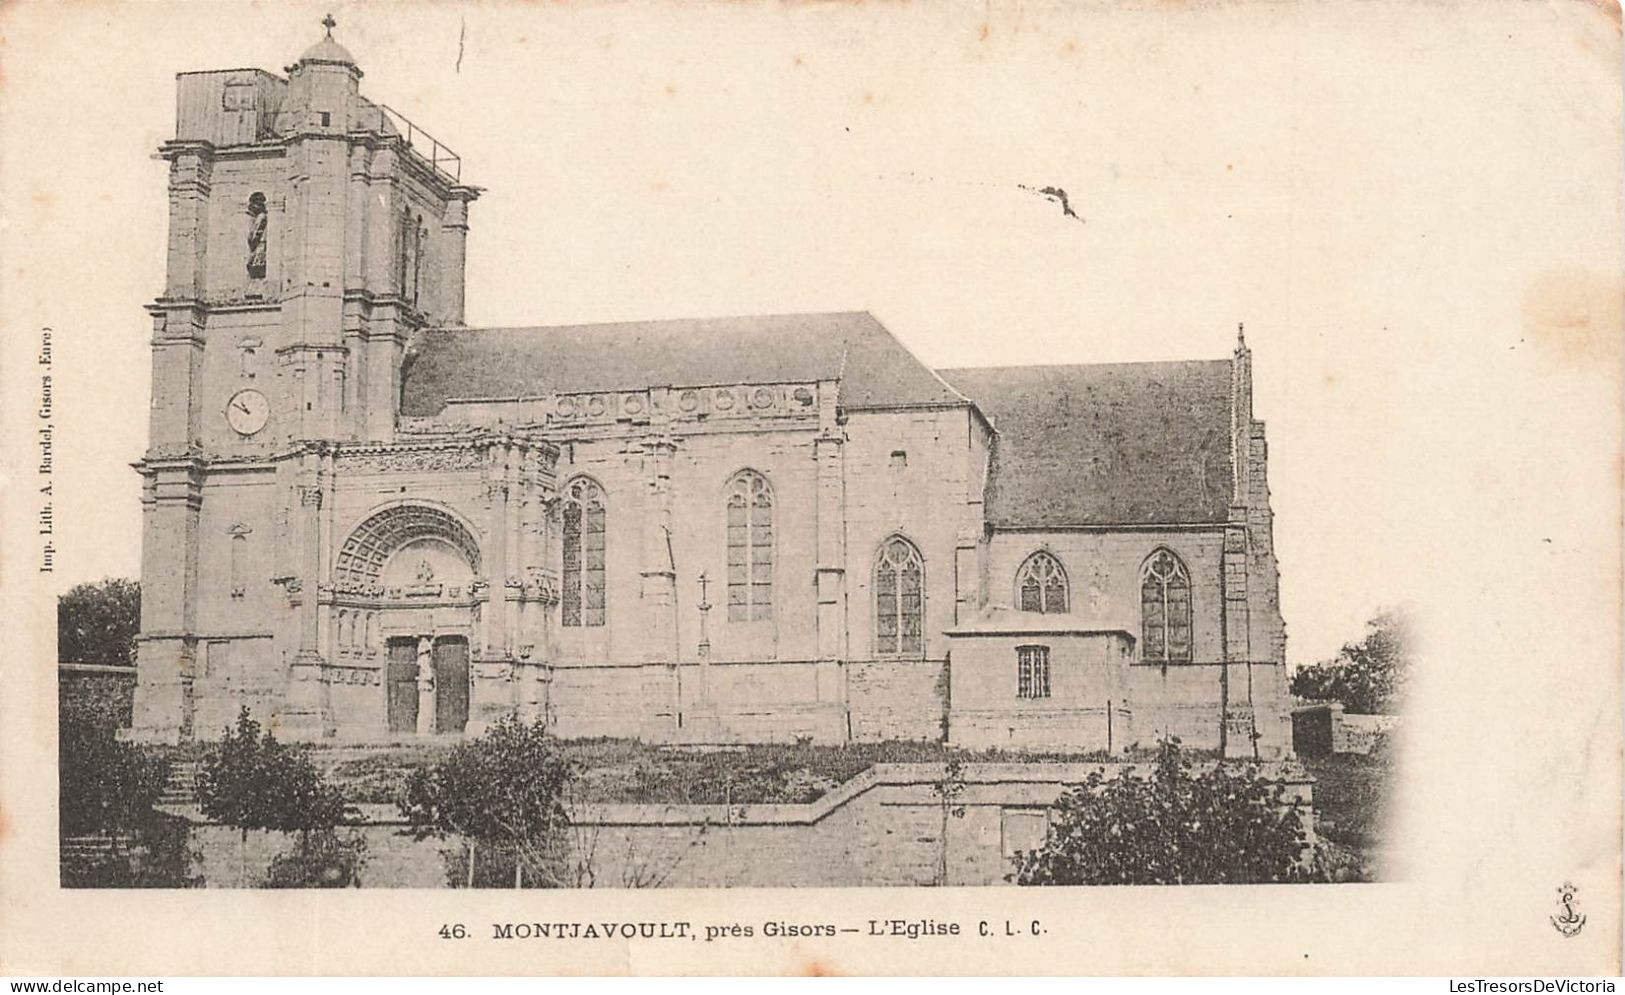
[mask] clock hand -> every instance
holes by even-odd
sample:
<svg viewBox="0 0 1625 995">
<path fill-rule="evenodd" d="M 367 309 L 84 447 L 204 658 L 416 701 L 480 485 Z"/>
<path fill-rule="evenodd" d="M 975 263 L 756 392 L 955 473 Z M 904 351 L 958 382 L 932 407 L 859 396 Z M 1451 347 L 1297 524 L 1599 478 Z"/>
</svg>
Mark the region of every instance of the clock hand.
<svg viewBox="0 0 1625 995">
<path fill-rule="evenodd" d="M 252 414 L 252 411 L 240 401 L 235 401 L 231 406 L 241 411 L 245 414 Z"/>
</svg>

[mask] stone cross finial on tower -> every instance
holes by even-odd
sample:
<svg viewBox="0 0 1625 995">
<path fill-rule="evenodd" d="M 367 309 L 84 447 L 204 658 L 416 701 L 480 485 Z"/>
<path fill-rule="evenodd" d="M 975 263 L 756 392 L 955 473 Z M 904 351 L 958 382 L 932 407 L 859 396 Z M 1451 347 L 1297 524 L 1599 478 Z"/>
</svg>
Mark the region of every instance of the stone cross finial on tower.
<svg viewBox="0 0 1625 995">
<path fill-rule="evenodd" d="M 1238 321 L 1238 331 L 1237 348 L 1241 349 L 1246 347 L 1244 335 L 1244 323 Z"/>
<path fill-rule="evenodd" d="M 309 63 L 321 65 L 333 65 L 355 67 L 355 59 L 344 47 L 334 40 L 332 32 L 338 23 L 329 12 L 320 22 L 325 29 L 325 35 L 303 53 L 296 66 L 302 67 Z M 359 79 L 359 69 L 350 74 Z M 291 76 L 295 67 L 289 67 Z"/>
</svg>

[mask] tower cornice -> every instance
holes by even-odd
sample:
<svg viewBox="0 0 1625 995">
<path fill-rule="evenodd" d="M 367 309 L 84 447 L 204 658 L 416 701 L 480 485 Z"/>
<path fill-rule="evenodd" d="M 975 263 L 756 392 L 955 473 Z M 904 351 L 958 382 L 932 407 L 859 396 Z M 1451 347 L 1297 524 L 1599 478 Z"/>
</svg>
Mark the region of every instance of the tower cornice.
<svg viewBox="0 0 1625 995">
<path fill-rule="evenodd" d="M 217 148 L 214 143 L 203 139 L 169 139 L 161 144 L 156 153 L 157 158 L 172 161 L 182 155 L 191 154 L 204 158 L 212 158 L 216 152 Z"/>
</svg>

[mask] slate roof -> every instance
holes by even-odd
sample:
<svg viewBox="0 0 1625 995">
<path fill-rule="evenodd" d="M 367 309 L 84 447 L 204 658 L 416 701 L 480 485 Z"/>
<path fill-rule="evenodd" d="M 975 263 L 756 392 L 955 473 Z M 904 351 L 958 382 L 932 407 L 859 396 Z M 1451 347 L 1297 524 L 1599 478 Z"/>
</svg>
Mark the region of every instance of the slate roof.
<svg viewBox="0 0 1625 995">
<path fill-rule="evenodd" d="M 969 403 L 915 357 L 876 319 L 864 311 L 558 326 L 428 330 L 414 341 L 413 355 L 403 378 L 402 415 L 434 415 L 452 398 L 497 398 L 668 386 L 695 386 L 841 379 L 842 406 L 851 409 Z"/>
<path fill-rule="evenodd" d="M 984 514 L 989 525 L 1004 527 L 1222 522 L 1226 519 L 1232 489 L 1230 442 L 1232 364 L 1228 360 L 1117 364 L 950 369 L 939 372 L 972 400 L 992 422 L 997 433 Z"/>
</svg>

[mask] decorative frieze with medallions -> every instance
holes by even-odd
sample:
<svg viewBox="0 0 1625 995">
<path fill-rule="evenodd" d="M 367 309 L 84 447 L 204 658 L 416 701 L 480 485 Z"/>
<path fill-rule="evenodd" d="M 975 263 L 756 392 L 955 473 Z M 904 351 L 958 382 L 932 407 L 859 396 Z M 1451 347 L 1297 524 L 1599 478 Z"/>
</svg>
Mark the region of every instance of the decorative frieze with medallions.
<svg viewBox="0 0 1625 995">
<path fill-rule="evenodd" d="M 346 472 L 362 473 L 371 472 L 394 473 L 421 472 L 438 472 L 477 469 L 483 465 L 484 455 L 481 450 L 470 447 L 443 448 L 387 449 L 342 453 L 339 458 L 339 467 Z"/>
<path fill-rule="evenodd" d="M 677 418 L 800 417 L 816 418 L 816 385 L 807 384 L 765 384 L 683 388 L 672 391 L 673 416 Z"/>
<path fill-rule="evenodd" d="M 657 388 L 634 391 L 585 392 L 510 399 L 452 399 L 435 419 L 403 419 L 403 430 L 432 431 L 492 423 L 499 420 L 526 425 L 587 426 L 621 423 L 644 424 L 657 420 L 760 418 L 816 419 L 818 412 L 816 383 L 809 382 Z"/>
</svg>

